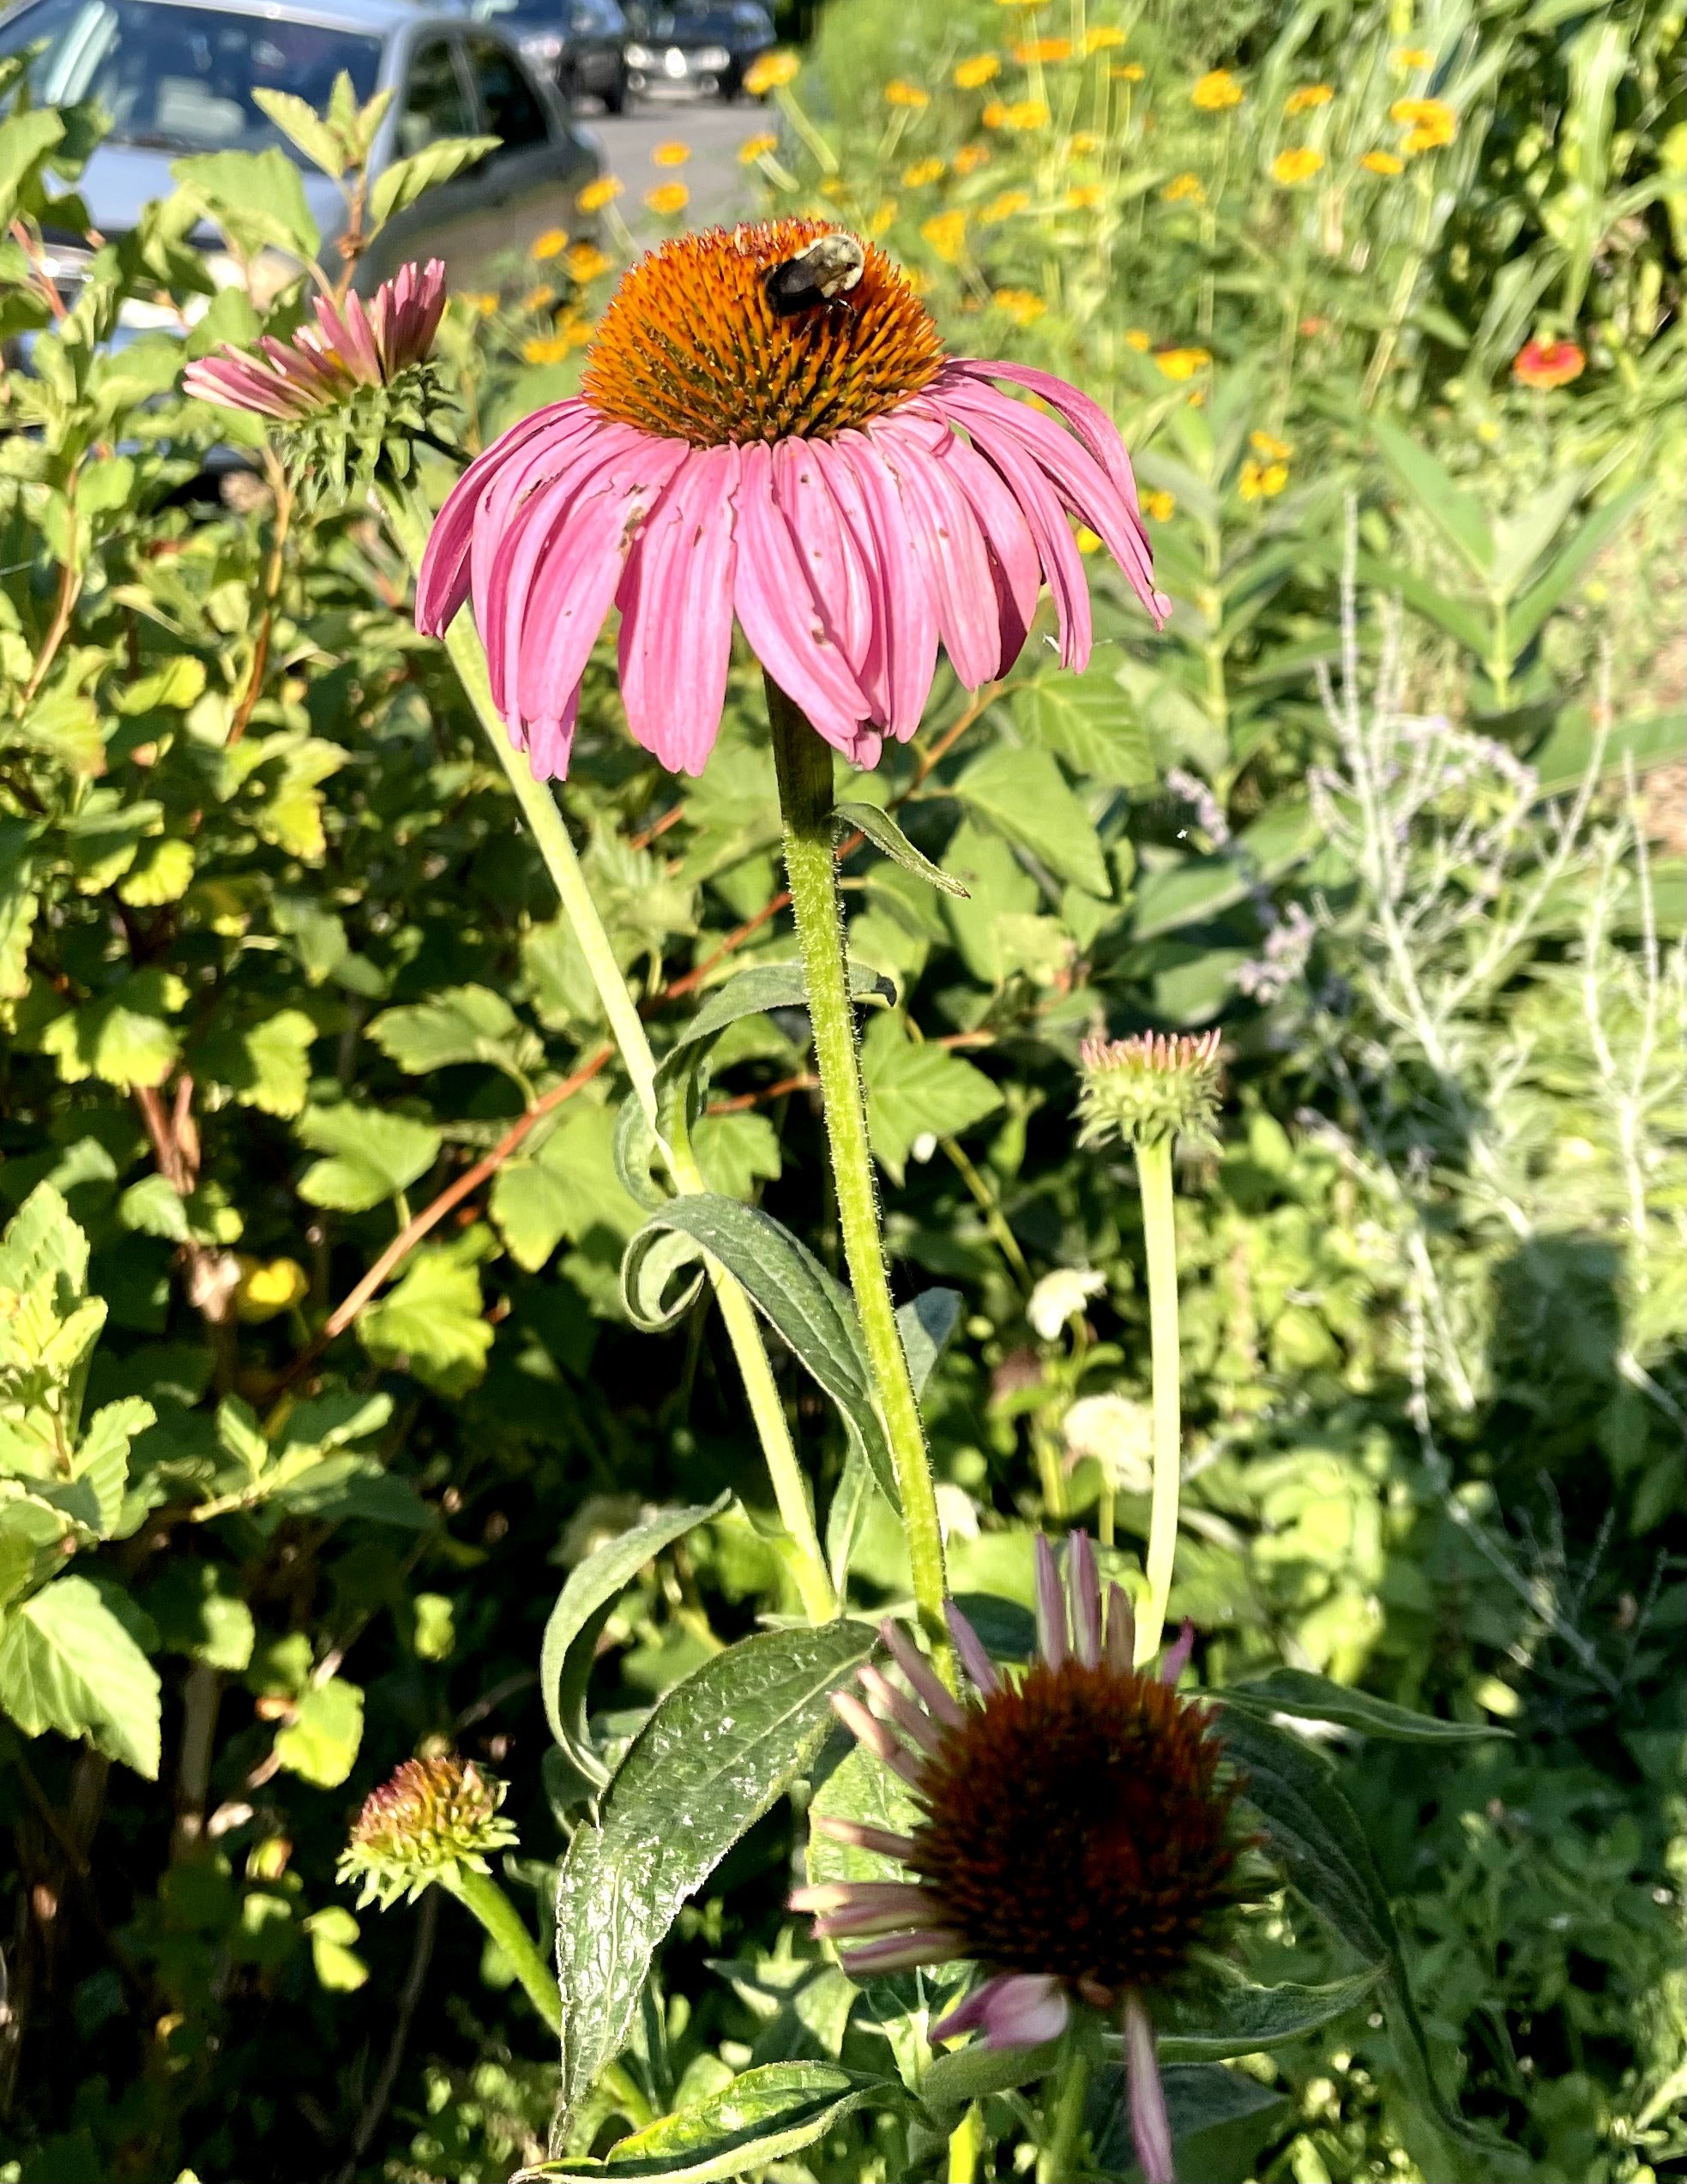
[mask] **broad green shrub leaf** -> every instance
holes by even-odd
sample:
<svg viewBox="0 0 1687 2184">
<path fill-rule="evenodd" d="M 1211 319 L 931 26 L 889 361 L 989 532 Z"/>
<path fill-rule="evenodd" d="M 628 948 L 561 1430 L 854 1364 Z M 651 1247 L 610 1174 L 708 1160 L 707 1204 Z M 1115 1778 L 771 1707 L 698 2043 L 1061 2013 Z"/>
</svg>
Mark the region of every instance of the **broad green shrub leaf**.
<svg viewBox="0 0 1687 2184">
<path fill-rule="evenodd" d="M 1041 748 L 997 745 L 972 763 L 955 783 L 954 792 L 964 803 L 1033 853 L 1050 871 L 1100 898 L 1112 893 L 1107 867 L 1095 829 L 1082 803 L 1067 783 L 1052 753 Z"/>
<path fill-rule="evenodd" d="M 482 1378 L 494 1333 L 483 1315 L 483 1302 L 476 1265 L 487 1234 L 483 1228 L 449 1245 L 416 1252 L 400 1282 L 377 1303 L 367 1309 L 356 1322 L 359 1337 L 374 1362 L 407 1370 L 427 1386 L 449 1397 L 464 1394 Z"/>
<path fill-rule="evenodd" d="M 1280 1864 L 1290 1886 L 1368 1967 L 1379 1969 L 1395 2049 L 1411 2093 L 1449 2134 L 1468 2145 L 1489 2145 L 1486 2136 L 1473 2132 L 1441 2094 L 1431 2067 L 1425 2030 L 1413 1999 L 1397 1928 L 1361 1826 L 1328 1761 L 1287 1733 L 1228 1707 L 1219 1734 L 1225 1750 L 1244 1772 L 1243 1796 L 1263 1821 L 1264 1852 Z"/>
<path fill-rule="evenodd" d="M 256 1629 L 251 1609 L 238 1591 L 238 1573 L 229 1567 L 177 1551 L 143 1596 L 143 1603 L 158 1629 L 162 1647 L 235 1675 L 244 1672 L 251 1660 Z"/>
<path fill-rule="evenodd" d="M 370 197 L 372 222 L 377 227 L 414 203 L 427 190 L 449 180 L 500 148 L 500 140 L 494 136 L 440 138 L 415 154 L 393 162 L 377 177 Z"/>
<path fill-rule="evenodd" d="M 1374 1967 L 1328 1984 L 1256 1986 L 1237 1981 L 1212 1994 L 1203 1994 L 1199 2003 L 1175 2012 L 1160 2036 L 1161 2061 L 1173 2064 L 1218 2061 L 1283 2046 L 1371 2001 L 1382 1976 L 1380 1968 Z"/>
<path fill-rule="evenodd" d="M 258 87 L 252 93 L 253 100 L 282 133 L 323 171 L 336 182 L 346 169 L 346 149 L 335 131 L 300 97 L 284 92 Z"/>
<path fill-rule="evenodd" d="M 62 140 L 66 128 L 63 116 L 53 108 L 41 108 L 27 113 L 9 115 L 0 124 L 0 222 L 9 226 L 22 185 L 31 168 Z"/>
<path fill-rule="evenodd" d="M 859 831 L 878 849 L 910 873 L 945 893 L 963 898 L 967 890 L 914 846 L 889 813 L 876 804 L 850 802 L 835 806 L 836 817 L 841 827 Z"/>
<path fill-rule="evenodd" d="M 172 161 L 172 176 L 226 231 L 238 249 L 250 256 L 267 245 L 307 262 L 320 248 L 320 232 L 307 204 L 299 166 L 277 147 L 256 153 L 226 152 L 192 155 Z"/>
<path fill-rule="evenodd" d="M 195 875 L 196 862 L 193 848 L 187 841 L 170 836 L 142 842 L 132 865 L 117 889 L 120 900 L 134 907 L 153 907 L 179 900 L 186 893 Z"/>
<path fill-rule="evenodd" d="M 855 2109 L 870 2100 L 882 2105 L 901 2098 L 896 2082 L 820 2061 L 796 2061 L 768 2064 L 741 2073 L 730 2085 L 620 2141 L 604 2160 L 549 2162 L 520 2173 L 524 2177 L 598 2177 L 666 2180 L 666 2184 L 710 2184 L 785 2160 L 827 2134 Z"/>
<path fill-rule="evenodd" d="M 0 1706 L 31 1738 L 51 1728 L 70 1739 L 87 1736 L 98 1750 L 152 1780 L 158 1777 L 160 1753 L 160 1688 L 158 1675 L 95 1583 L 73 1572 L 57 1579 L 7 1615 L 0 1628 Z"/>
<path fill-rule="evenodd" d="M 174 1242 L 185 1242 L 190 1236 L 190 1224 L 185 1204 L 174 1187 L 162 1176 L 154 1172 L 128 1187 L 118 1200 L 118 1217 L 124 1226 L 139 1233 L 160 1236 Z"/>
<path fill-rule="evenodd" d="M 1255 2157 L 1284 2117 L 1288 2096 L 1220 2064 L 1196 2064 L 1166 2067 L 1162 2074 L 1177 2175 L 1208 2184 L 1243 2184 L 1256 2175 Z M 1141 2184 L 1130 2131 L 1127 2094 L 1122 2069 L 1110 2068 L 1098 2073 L 1085 2108 L 1100 2174 Z"/>
<path fill-rule="evenodd" d="M 355 1916 L 342 1905 L 328 1905 L 304 1920 L 302 1927 L 310 1940 L 313 1967 L 319 1985 L 329 1992 L 355 1992 L 369 1980 L 369 1968 L 351 1946 L 358 1939 L 359 1928 Z"/>
<path fill-rule="evenodd" d="M 387 1010 L 370 1024 L 369 1037 L 396 1065 L 408 1074 L 417 1074 L 464 1062 L 482 1062 L 519 1078 L 529 1078 L 544 1062 L 542 1043 L 520 1020 L 503 996 L 479 984 L 448 989 L 426 1002 Z"/>
<path fill-rule="evenodd" d="M 702 1275 L 693 1273 L 676 1305 L 665 1294 L 676 1272 L 695 1266 L 705 1251 L 731 1271 L 802 1364 L 835 1403 L 853 1441 L 859 1443 L 877 1483 L 894 1508 L 900 1507 L 892 1460 L 872 1397 L 871 1372 L 853 1297 L 792 1233 L 762 1211 L 710 1193 L 671 1200 L 642 1228 L 628 1247 L 622 1269 L 623 1296 L 630 1318 L 648 1332 L 669 1324 L 694 1297 Z"/>
<path fill-rule="evenodd" d="M 1246 899 L 1259 885 L 1276 880 L 1310 854 L 1317 843 L 1316 827 L 1310 804 L 1295 797 L 1274 806 L 1243 832 L 1230 848 L 1214 856 L 1188 859 L 1142 877 L 1136 890 L 1131 935 L 1138 942 L 1153 939 L 1187 925 L 1208 921 Z"/>
<path fill-rule="evenodd" d="M 699 1887 L 728 1850 L 810 1763 L 824 1741 L 831 1719 L 829 1697 L 873 1650 L 874 1635 L 862 1626 L 841 1621 L 821 1627 L 758 1633 L 710 1660 L 659 1703 L 603 1796 L 599 1824 L 577 1829 L 561 1872 L 557 1899 L 557 1963 L 563 2001 L 562 2110 L 571 2115 L 626 2043 L 649 1966 L 682 1903 Z"/>
<path fill-rule="evenodd" d="M 581 1244 L 597 1230 L 622 1247 L 636 1230 L 643 1211 L 621 1184 L 615 1146 L 616 1121 L 606 1108 L 583 1101 L 564 1108 L 556 1126 L 533 1148 L 504 1163 L 495 1177 L 489 1203 L 491 1217 L 513 1258 L 531 1272 L 545 1264 L 563 1238 Z"/>
<path fill-rule="evenodd" d="M 1001 1106 L 1001 1094 L 988 1075 L 944 1047 L 913 1039 L 903 1015 L 888 1014 L 877 1016 L 869 1023 L 861 1045 L 861 1064 L 873 1151 L 895 1183 L 902 1184 L 908 1157 L 920 1138 L 955 1136 Z"/>
<path fill-rule="evenodd" d="M 586 1717 L 586 1698 L 597 1640 L 623 1589 L 648 1561 L 701 1524 L 720 1515 L 732 1501 L 729 1491 L 711 1503 L 663 1512 L 599 1548 L 571 1573 L 548 1618 L 542 1642 L 539 1670 L 541 1695 L 551 1735 L 587 1779 L 601 1784 L 610 1779 L 592 1744 Z"/>
<path fill-rule="evenodd" d="M 1013 702 L 1015 721 L 1027 741 L 1051 749 L 1080 776 L 1127 788 L 1144 788 L 1155 781 L 1156 771 L 1149 734 L 1110 665 L 1092 668 L 1081 676 L 1052 675 L 1039 678 L 1015 694 Z"/>
<path fill-rule="evenodd" d="M 440 1131 L 430 1125 L 365 1105 L 348 1104 L 307 1110 L 298 1124 L 298 1134 L 307 1148 L 329 1157 L 314 1162 L 298 1182 L 299 1194 L 307 1202 L 344 1212 L 366 1211 L 401 1193 L 433 1164 L 443 1142 Z"/>
<path fill-rule="evenodd" d="M 33 821 L 0 819 L 0 1001 L 20 999 L 28 992 L 31 982 L 27 966 L 27 952 L 39 906 L 39 898 L 32 884 L 33 863 L 29 850 L 36 832 Z"/>
<path fill-rule="evenodd" d="M 78 1082 L 94 1076 L 124 1090 L 158 1086 L 169 1074 L 180 1050 L 177 1032 L 167 1019 L 185 1006 L 189 988 L 177 974 L 154 967 L 128 974 L 110 994 L 56 1018 L 40 1035 L 41 1050 L 55 1058 L 64 1082 Z"/>
<path fill-rule="evenodd" d="M 770 1120 L 764 1115 L 745 1112 L 702 1116 L 692 1131 L 692 1148 L 711 1191 L 746 1200 L 753 1196 L 757 1182 L 778 1180 L 782 1164 L 779 1137 Z"/>
<path fill-rule="evenodd" d="M 1457 1723 L 1425 1716 L 1306 1671 L 1282 1668 L 1226 1688 L 1215 1695 L 1227 1706 L 1242 1708 L 1267 1720 L 1277 1714 L 1325 1721 L 1389 1740 L 1434 1744 L 1462 1742 L 1509 1733 L 1488 1723 Z"/>
<path fill-rule="evenodd" d="M 989 987 L 1000 987 L 1021 966 L 1023 928 L 1042 923 L 1035 917 L 1042 898 L 1036 882 L 1022 867 L 1004 839 L 967 819 L 951 839 L 944 859 L 944 868 L 966 884 L 967 899 L 949 899 L 941 905 L 969 973 Z M 1009 938 L 1009 921 L 1017 921 L 1014 938 Z"/>
<path fill-rule="evenodd" d="M 309 1051 L 318 1033 L 316 1023 L 300 1009 L 283 1009 L 259 1023 L 240 1031 L 226 1030 L 211 1036 L 195 1052 L 195 1061 L 208 1074 L 233 1091 L 238 1104 L 274 1116 L 287 1118 L 298 1115 L 304 1107 L 309 1081 Z"/>
<path fill-rule="evenodd" d="M 919 2085 L 919 2098 L 942 2130 L 951 2131 L 962 2111 L 973 2102 L 1015 2089 L 1045 2076 L 1057 2067 L 1062 2051 L 1062 2043 L 1058 2039 L 1033 2047 L 992 2049 L 976 2041 L 961 2049 L 937 2054 Z"/>
<path fill-rule="evenodd" d="M 71 1466 L 72 1482 L 88 1494 L 93 1507 L 89 1527 L 102 1537 L 111 1537 L 118 1525 L 128 1478 L 132 1441 L 156 1421 L 153 1405 L 140 1398 L 130 1397 L 104 1405 L 92 1416 L 77 1448 Z"/>
<path fill-rule="evenodd" d="M 357 1756 L 363 1732 L 364 1693 L 360 1688 L 334 1676 L 323 1684 L 308 1687 L 298 1698 L 295 1719 L 277 1732 L 274 1748 L 281 1766 L 319 1788 L 335 1788 L 347 1778 Z"/>
</svg>

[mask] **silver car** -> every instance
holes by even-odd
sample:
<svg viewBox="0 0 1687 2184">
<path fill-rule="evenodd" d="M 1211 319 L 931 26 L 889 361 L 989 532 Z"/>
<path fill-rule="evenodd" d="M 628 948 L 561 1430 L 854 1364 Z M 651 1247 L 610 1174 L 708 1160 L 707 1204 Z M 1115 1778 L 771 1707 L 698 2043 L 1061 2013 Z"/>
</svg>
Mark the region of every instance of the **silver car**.
<svg viewBox="0 0 1687 2184">
<path fill-rule="evenodd" d="M 373 146 L 371 175 L 446 136 L 494 135 L 499 148 L 395 218 L 358 266 L 357 286 L 366 290 L 408 257 L 443 257 L 454 285 L 485 285 L 497 259 L 527 249 L 543 231 L 580 228 L 574 196 L 602 167 L 595 137 L 568 117 L 552 86 L 536 81 L 512 39 L 495 26 L 426 12 L 412 0 L 28 0 L 0 20 L 0 56 L 42 42 L 29 76 L 37 105 L 97 99 L 112 125 L 87 162 L 78 187 L 95 231 L 109 238 L 131 227 L 146 202 L 172 193 L 171 161 L 184 154 L 280 147 L 300 162 L 305 196 L 322 233 L 326 262 L 347 218 L 340 188 L 297 154 L 255 102 L 254 92 L 268 87 L 296 94 L 320 111 L 342 69 L 362 102 L 387 87 L 395 93 Z M 73 286 L 86 250 L 74 238 L 51 238 L 63 287 Z M 195 235 L 221 277 L 214 232 Z"/>
</svg>

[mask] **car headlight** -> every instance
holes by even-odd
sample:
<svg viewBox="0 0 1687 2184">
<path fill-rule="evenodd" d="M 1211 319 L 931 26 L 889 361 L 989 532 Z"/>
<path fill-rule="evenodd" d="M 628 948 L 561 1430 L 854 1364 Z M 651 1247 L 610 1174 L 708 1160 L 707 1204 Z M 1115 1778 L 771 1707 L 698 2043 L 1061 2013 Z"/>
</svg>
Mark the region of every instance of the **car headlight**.
<svg viewBox="0 0 1687 2184">
<path fill-rule="evenodd" d="M 708 70 L 724 69 L 729 64 L 730 55 L 725 48 L 710 46 L 695 50 L 690 57 L 694 67 L 700 69 Z"/>
<path fill-rule="evenodd" d="M 300 279 L 302 268 L 297 261 L 282 251 L 268 249 L 259 251 L 247 270 L 233 255 L 220 251 L 208 253 L 203 263 L 217 289 L 237 287 L 246 291 L 256 310 L 265 312 L 288 287 Z"/>
<path fill-rule="evenodd" d="M 521 50 L 528 58 L 553 63 L 563 53 L 564 43 L 563 37 L 554 33 L 536 34 L 522 39 Z"/>
<path fill-rule="evenodd" d="M 655 65 L 656 57 L 648 47 L 636 42 L 630 42 L 624 47 L 624 58 L 630 66 L 642 69 Z"/>
</svg>

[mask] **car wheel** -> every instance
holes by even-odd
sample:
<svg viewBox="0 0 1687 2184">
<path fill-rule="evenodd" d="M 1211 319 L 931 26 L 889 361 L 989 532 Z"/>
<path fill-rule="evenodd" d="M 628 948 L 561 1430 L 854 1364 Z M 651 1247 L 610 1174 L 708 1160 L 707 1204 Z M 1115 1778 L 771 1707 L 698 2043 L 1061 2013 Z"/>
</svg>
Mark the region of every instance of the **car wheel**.
<svg viewBox="0 0 1687 2184">
<path fill-rule="evenodd" d="M 606 113 L 618 116 L 627 111 L 632 99 L 626 69 L 623 67 L 618 70 L 602 94 Z"/>
</svg>

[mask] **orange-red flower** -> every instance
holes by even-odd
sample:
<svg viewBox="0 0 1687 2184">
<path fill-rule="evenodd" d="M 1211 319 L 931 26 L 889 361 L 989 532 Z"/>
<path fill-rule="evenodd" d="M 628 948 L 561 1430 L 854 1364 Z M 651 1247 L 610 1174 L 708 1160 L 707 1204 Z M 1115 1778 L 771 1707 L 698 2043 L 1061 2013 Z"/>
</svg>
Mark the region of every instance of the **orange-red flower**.
<svg viewBox="0 0 1687 2184">
<path fill-rule="evenodd" d="M 1521 384 L 1533 388 L 1550 390 L 1567 385 L 1581 376 L 1586 366 L 1586 354 L 1577 344 L 1567 340 L 1545 343 L 1538 339 L 1530 340 L 1515 358 L 1512 369 L 1514 378 Z"/>
</svg>

